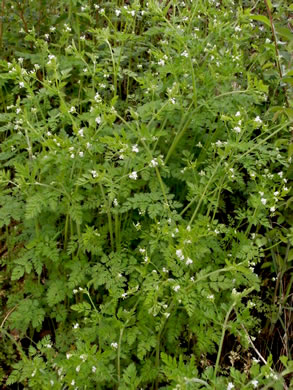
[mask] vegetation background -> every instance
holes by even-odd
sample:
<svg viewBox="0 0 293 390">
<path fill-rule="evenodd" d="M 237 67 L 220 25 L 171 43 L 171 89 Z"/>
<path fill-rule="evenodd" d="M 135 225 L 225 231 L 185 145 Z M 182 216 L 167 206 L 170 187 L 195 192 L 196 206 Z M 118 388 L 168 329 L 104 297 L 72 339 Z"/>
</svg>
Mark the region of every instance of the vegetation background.
<svg viewBox="0 0 293 390">
<path fill-rule="evenodd" d="M 293 7 L 289 1 L 251 0 L 120 1 L 62 0 L 0 0 L 0 240 L 1 244 L 0 303 L 0 387 L 6 389 L 292 389 L 292 262 L 293 258 L 292 195 L 292 19 Z"/>
</svg>

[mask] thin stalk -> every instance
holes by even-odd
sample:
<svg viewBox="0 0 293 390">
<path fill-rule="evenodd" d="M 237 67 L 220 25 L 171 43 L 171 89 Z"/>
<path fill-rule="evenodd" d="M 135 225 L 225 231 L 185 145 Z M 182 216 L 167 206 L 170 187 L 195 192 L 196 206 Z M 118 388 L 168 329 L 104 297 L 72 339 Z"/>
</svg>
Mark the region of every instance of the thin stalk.
<svg viewBox="0 0 293 390">
<path fill-rule="evenodd" d="M 101 191 L 105 206 L 107 209 L 108 224 L 109 226 L 110 239 L 111 247 L 112 251 L 114 251 L 114 247 L 113 232 L 112 220 L 110 211 L 109 206 L 109 205 L 107 202 L 103 187 L 101 183 L 99 183 L 99 186 Z"/>
<path fill-rule="evenodd" d="M 223 326 L 221 338 L 218 351 L 216 362 L 215 366 L 213 379 L 216 380 L 216 377 L 219 366 L 220 359 L 222 351 L 224 340 L 225 334 L 227 329 L 227 325 L 229 320 L 230 315 L 236 304 L 236 302 L 234 302 L 229 309 L 226 315 L 225 320 Z"/>
<path fill-rule="evenodd" d="M 217 165 L 206 186 L 203 192 L 195 210 L 189 222 L 189 225 L 191 225 L 197 214 L 208 189 L 222 162 L 224 158 L 225 157 L 222 157 Z M 191 205 L 195 200 L 194 198 L 189 204 L 188 207 L 192 206 Z M 186 208 L 182 211 L 186 211 L 187 207 Z"/>
</svg>

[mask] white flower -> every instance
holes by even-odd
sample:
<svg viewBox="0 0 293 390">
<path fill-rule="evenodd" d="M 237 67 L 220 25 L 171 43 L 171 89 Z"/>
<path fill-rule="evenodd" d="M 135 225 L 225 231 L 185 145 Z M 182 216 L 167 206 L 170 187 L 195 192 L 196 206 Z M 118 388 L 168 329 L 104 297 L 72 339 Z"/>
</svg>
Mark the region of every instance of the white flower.
<svg viewBox="0 0 293 390">
<path fill-rule="evenodd" d="M 173 287 L 173 290 L 176 292 L 178 292 L 179 288 L 180 290 L 180 285 L 177 285 Z"/>
<path fill-rule="evenodd" d="M 92 146 L 91 145 L 88 141 L 86 144 L 87 149 L 88 149 Z"/>
<path fill-rule="evenodd" d="M 24 88 L 24 82 L 20 82 L 19 85 L 21 88 Z"/>
<path fill-rule="evenodd" d="M 119 203 L 118 202 L 116 198 L 113 200 L 113 203 L 116 208 L 117 207 Z"/>
<path fill-rule="evenodd" d="M 102 101 L 102 100 L 99 93 L 97 92 L 94 98 L 97 103 L 103 102 Z"/>
<path fill-rule="evenodd" d="M 96 371 L 96 367 L 94 366 L 92 366 L 92 373 L 95 373 Z"/>
<path fill-rule="evenodd" d="M 251 383 L 255 389 L 256 387 L 257 389 L 258 383 L 258 381 L 256 380 L 252 380 Z"/>
<path fill-rule="evenodd" d="M 182 52 L 181 55 L 182 56 L 187 58 L 188 56 L 188 52 L 186 50 Z"/>
<path fill-rule="evenodd" d="M 124 300 L 127 296 L 127 293 L 122 293 L 121 296 Z M 111 343 L 111 345 L 112 345 L 112 344 Z"/>
<path fill-rule="evenodd" d="M 137 173 L 138 172 L 134 171 L 128 175 L 130 179 L 136 180 L 138 177 Z"/>
<path fill-rule="evenodd" d="M 162 59 L 161 58 L 158 62 L 158 65 L 163 66 L 165 65 L 165 61 Z"/>
<path fill-rule="evenodd" d="M 78 133 L 81 137 L 84 137 L 84 129 L 83 128 L 79 130 Z"/>
<path fill-rule="evenodd" d="M 87 357 L 87 355 L 86 354 L 82 354 L 81 356 L 80 354 L 80 358 L 84 363 L 86 361 Z"/>
<path fill-rule="evenodd" d="M 75 384 L 75 380 L 72 380 L 71 383 L 72 386 L 76 385 Z"/>
<path fill-rule="evenodd" d="M 46 344 L 45 347 L 49 349 L 53 347 L 52 346 L 51 344 Z"/>
<path fill-rule="evenodd" d="M 79 154 L 80 157 L 83 157 L 84 156 L 84 152 L 82 151 L 80 151 Z"/>
<path fill-rule="evenodd" d="M 236 32 L 240 32 L 241 31 L 241 27 L 237 26 L 236 25 L 235 30 Z"/>
<path fill-rule="evenodd" d="M 165 314 L 164 312 L 164 315 L 167 319 L 170 315 L 170 313 L 166 312 Z"/>
<path fill-rule="evenodd" d="M 262 122 L 262 121 L 258 115 L 254 120 L 254 122 L 261 124 Z"/>
<path fill-rule="evenodd" d="M 176 250 L 176 255 L 180 260 L 184 260 L 184 257 L 183 253 L 181 249 L 177 249 L 179 250 Z"/>
<path fill-rule="evenodd" d="M 74 324 L 73 328 L 75 329 L 79 328 L 79 324 L 77 323 L 75 324 Z"/>
<path fill-rule="evenodd" d="M 76 112 L 76 108 L 73 106 L 72 106 L 69 111 L 71 113 L 75 113 Z"/>
<path fill-rule="evenodd" d="M 233 129 L 236 133 L 240 133 L 241 132 L 241 128 L 239 126 L 235 126 L 237 127 L 233 127 L 235 128 Z"/>
<path fill-rule="evenodd" d="M 52 380 L 50 380 L 51 387 L 52 386 L 54 385 L 54 381 Z"/>
<path fill-rule="evenodd" d="M 52 31 L 53 33 L 56 29 L 56 27 L 52 26 L 50 28 L 51 33 Z"/>
<path fill-rule="evenodd" d="M 158 163 L 156 158 L 155 157 L 152 161 L 151 159 L 150 165 L 151 167 L 155 167 L 158 166 Z"/>
<path fill-rule="evenodd" d="M 211 294 L 207 296 L 207 299 L 212 300 L 214 300 L 214 296 L 215 295 Z"/>
<path fill-rule="evenodd" d="M 71 353 L 67 352 L 66 354 L 66 358 L 68 359 L 73 355 Z"/>
<path fill-rule="evenodd" d="M 118 18 L 119 16 L 121 13 L 121 12 L 118 8 L 117 10 L 116 8 L 115 13 Z"/>
<path fill-rule="evenodd" d="M 76 156 L 74 154 L 73 152 L 70 156 L 72 159 Z"/>
<path fill-rule="evenodd" d="M 34 377 L 36 373 L 36 368 L 31 375 L 31 377 Z"/>
<path fill-rule="evenodd" d="M 227 388 L 227 390 L 231 390 L 235 387 L 233 383 L 231 382 L 229 382 Z"/>
<path fill-rule="evenodd" d="M 98 175 L 96 171 L 94 170 L 89 171 L 91 172 L 93 178 L 96 178 Z"/>
<path fill-rule="evenodd" d="M 278 174 L 280 177 L 281 179 L 283 176 L 283 172 L 281 170 Z"/>
<path fill-rule="evenodd" d="M 116 342 L 112 342 L 111 345 L 111 347 L 117 349 L 118 347 L 118 343 Z"/>
<path fill-rule="evenodd" d="M 133 152 L 138 153 L 139 151 L 138 145 L 136 144 L 132 146 L 132 150 Z"/>
<path fill-rule="evenodd" d="M 80 370 L 80 365 L 76 367 L 76 372 L 79 372 Z"/>
<path fill-rule="evenodd" d="M 189 258 L 187 258 L 186 263 L 186 265 L 191 265 L 193 262 L 193 260 Z"/>
<path fill-rule="evenodd" d="M 186 229 L 189 233 L 191 230 L 191 228 L 189 224 L 186 228 Z"/>
<path fill-rule="evenodd" d="M 98 118 L 97 116 L 95 120 L 98 125 L 101 123 L 101 118 L 99 115 Z"/>
<path fill-rule="evenodd" d="M 270 209 L 271 212 L 275 212 L 276 209 L 273 205 Z"/>
<path fill-rule="evenodd" d="M 238 111 L 235 115 L 235 117 L 240 117 L 241 115 L 240 111 Z"/>
<path fill-rule="evenodd" d="M 266 205 L 267 201 L 265 198 L 261 198 L 261 203 L 264 205 Z"/>
<path fill-rule="evenodd" d="M 176 102 L 175 98 L 170 98 L 170 102 L 173 104 L 177 103 Z"/>
</svg>

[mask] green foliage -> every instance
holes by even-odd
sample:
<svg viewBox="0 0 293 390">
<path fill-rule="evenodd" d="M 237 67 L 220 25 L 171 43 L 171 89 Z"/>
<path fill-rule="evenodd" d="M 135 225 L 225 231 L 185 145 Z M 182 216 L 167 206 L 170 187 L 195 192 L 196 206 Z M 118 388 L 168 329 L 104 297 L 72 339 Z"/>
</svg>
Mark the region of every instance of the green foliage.
<svg viewBox="0 0 293 390">
<path fill-rule="evenodd" d="M 289 342 L 293 279 L 290 273 L 293 256 L 292 201 L 292 142 L 292 71 L 291 66 L 292 34 L 287 24 L 292 7 L 287 1 L 280 3 L 224 0 L 220 2 L 210 0 L 173 2 L 157 0 L 124 2 L 119 1 L 57 0 L 24 2 L 7 0 L 0 7 L 0 47 L 4 54 L 0 64 L 0 173 L 1 311 L 0 336 L 5 342 L 0 349 L 0 383 L 4 386 L 20 386 L 33 389 L 204 389 L 288 388 L 292 371 L 292 347 Z"/>
</svg>

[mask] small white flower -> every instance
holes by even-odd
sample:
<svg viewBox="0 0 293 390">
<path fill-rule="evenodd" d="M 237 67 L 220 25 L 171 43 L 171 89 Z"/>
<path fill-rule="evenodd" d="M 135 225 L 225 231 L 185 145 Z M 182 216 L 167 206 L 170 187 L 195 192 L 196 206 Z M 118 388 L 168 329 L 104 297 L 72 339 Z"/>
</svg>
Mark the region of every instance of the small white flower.
<svg viewBox="0 0 293 390">
<path fill-rule="evenodd" d="M 84 152 L 82 151 L 80 151 L 79 154 L 80 157 L 83 157 L 84 156 Z"/>
<path fill-rule="evenodd" d="M 79 372 L 80 370 L 80 366 L 79 364 L 76 368 L 76 372 Z"/>
<path fill-rule="evenodd" d="M 115 11 L 116 16 L 119 17 L 121 13 L 121 10 L 117 9 Z"/>
<path fill-rule="evenodd" d="M 53 33 L 56 29 L 56 27 L 52 26 L 50 28 L 51 33 L 52 31 Z"/>
<path fill-rule="evenodd" d="M 241 128 L 239 126 L 235 126 L 237 127 L 233 127 L 235 128 L 233 129 L 236 133 L 240 133 L 241 132 Z"/>
<path fill-rule="evenodd" d="M 164 312 L 164 315 L 167 319 L 170 315 L 170 313 L 166 312 L 165 314 Z"/>
<path fill-rule="evenodd" d="M 180 285 L 177 285 L 173 287 L 173 290 L 176 292 L 178 292 L 180 288 Z"/>
<path fill-rule="evenodd" d="M 46 344 L 45 347 L 49 349 L 53 347 L 52 346 L 51 344 Z"/>
<path fill-rule="evenodd" d="M 154 167 L 158 166 L 158 163 L 156 158 L 155 158 L 153 159 L 152 159 L 149 165 L 151 166 L 149 167 Z"/>
<path fill-rule="evenodd" d="M 279 172 L 278 173 L 279 177 L 282 178 L 283 176 L 283 172 L 281 171 Z"/>
<path fill-rule="evenodd" d="M 118 202 L 116 198 L 113 200 L 113 203 L 116 208 L 117 207 L 119 203 Z"/>
<path fill-rule="evenodd" d="M 182 56 L 187 58 L 188 56 L 188 52 L 186 50 L 182 52 L 181 55 Z"/>
<path fill-rule="evenodd" d="M 261 203 L 264 205 L 266 205 L 267 201 L 265 198 L 261 198 Z"/>
<path fill-rule="evenodd" d="M 52 386 L 54 385 L 54 381 L 52 380 L 50 380 L 51 387 Z"/>
<path fill-rule="evenodd" d="M 235 387 L 233 383 L 231 382 L 229 382 L 227 388 L 227 390 L 231 390 Z"/>
<path fill-rule="evenodd" d="M 275 212 L 276 210 L 276 209 L 273 205 L 270 209 L 271 212 Z"/>
<path fill-rule="evenodd" d="M 138 177 L 137 173 L 138 172 L 134 171 L 128 175 L 130 179 L 136 180 Z"/>
<path fill-rule="evenodd" d="M 181 249 L 177 249 L 179 250 L 176 250 L 176 255 L 180 260 L 184 260 L 184 257 L 183 253 Z"/>
<path fill-rule="evenodd" d="M 158 65 L 163 66 L 165 65 L 165 61 L 162 59 L 161 58 L 158 62 Z"/>
<path fill-rule="evenodd" d="M 139 151 L 138 145 L 136 144 L 132 146 L 132 150 L 133 152 L 138 153 Z"/>
<path fill-rule="evenodd" d="M 285 186 L 283 189 L 286 193 L 288 191 L 288 187 Z"/>
<path fill-rule="evenodd" d="M 241 27 L 237 26 L 236 25 L 235 30 L 236 32 L 240 32 L 241 31 Z"/>
<path fill-rule="evenodd" d="M 98 175 L 96 171 L 97 170 L 92 170 L 90 171 L 91 173 L 93 178 L 96 178 Z"/>
<path fill-rule="evenodd" d="M 76 385 L 75 384 L 75 380 L 72 380 L 71 383 L 72 386 Z"/>
<path fill-rule="evenodd" d="M 175 98 L 170 98 L 170 102 L 173 104 L 177 103 L 176 102 Z"/>
<path fill-rule="evenodd" d="M 24 82 L 20 82 L 19 85 L 21 88 L 24 88 Z"/>
<path fill-rule="evenodd" d="M 78 133 L 81 137 L 84 137 L 84 129 L 83 128 L 79 130 Z"/>
<path fill-rule="evenodd" d="M 75 329 L 79 328 L 79 324 L 77 323 L 75 324 L 74 324 L 73 328 Z"/>
<path fill-rule="evenodd" d="M 97 116 L 95 120 L 98 125 L 101 123 L 101 118 L 99 115 L 98 118 Z"/>
<path fill-rule="evenodd" d="M 34 377 L 36 373 L 36 369 L 32 372 L 31 377 Z"/>
<path fill-rule="evenodd" d="M 76 108 L 73 106 L 72 106 L 69 111 L 71 113 L 75 113 L 76 112 Z"/>
<path fill-rule="evenodd" d="M 118 347 L 118 343 L 116 342 L 112 342 L 111 345 L 112 348 L 117 349 Z"/>
<path fill-rule="evenodd" d="M 238 111 L 235 115 L 235 117 L 240 117 L 241 115 L 240 111 Z"/>
<path fill-rule="evenodd" d="M 254 122 L 261 124 L 262 122 L 262 121 L 258 115 L 254 120 Z"/>
<path fill-rule="evenodd" d="M 87 149 L 88 149 L 92 146 L 91 145 L 88 141 L 86 144 Z"/>
<path fill-rule="evenodd" d="M 95 373 L 96 371 L 96 367 L 94 366 L 92 366 L 92 373 Z"/>
<path fill-rule="evenodd" d="M 103 102 L 102 101 L 102 100 L 99 93 L 97 92 L 94 98 L 97 103 Z"/>
<path fill-rule="evenodd" d="M 211 294 L 207 296 L 207 299 L 212 300 L 214 300 L 214 294 Z"/>
<path fill-rule="evenodd" d="M 72 159 L 76 156 L 74 154 L 73 152 L 70 156 Z"/>
<path fill-rule="evenodd" d="M 258 387 L 258 381 L 256 380 L 252 380 L 251 383 L 255 389 L 256 388 Z"/>
<path fill-rule="evenodd" d="M 186 265 L 191 265 L 193 262 L 193 260 L 189 258 L 187 258 L 186 263 Z"/>
</svg>

